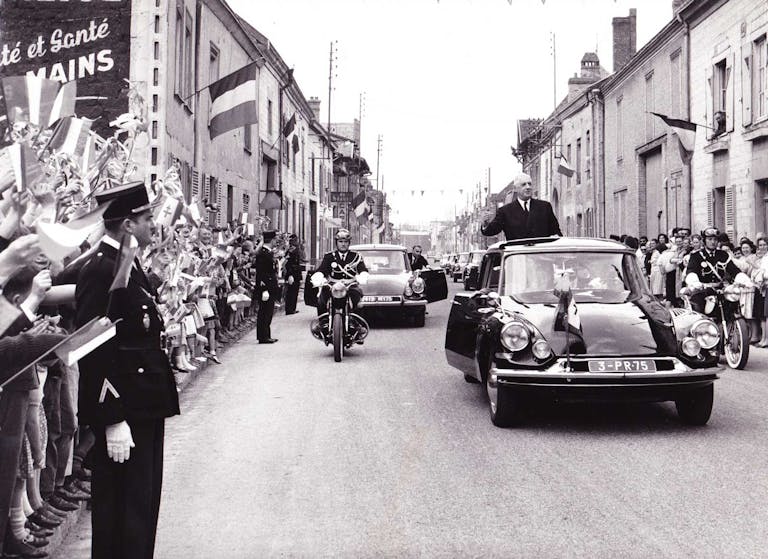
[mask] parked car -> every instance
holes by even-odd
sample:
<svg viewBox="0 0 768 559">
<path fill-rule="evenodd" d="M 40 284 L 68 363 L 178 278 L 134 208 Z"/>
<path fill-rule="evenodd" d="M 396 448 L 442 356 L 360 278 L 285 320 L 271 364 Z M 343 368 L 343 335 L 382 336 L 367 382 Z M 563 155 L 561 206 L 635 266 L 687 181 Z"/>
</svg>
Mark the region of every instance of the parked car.
<svg viewBox="0 0 768 559">
<path fill-rule="evenodd" d="M 486 250 L 476 250 L 470 252 L 469 260 L 463 271 L 463 279 L 464 289 L 468 291 L 477 289 L 479 282 L 479 268 Z"/>
<path fill-rule="evenodd" d="M 441 262 L 441 266 L 447 276 L 452 276 L 453 266 L 454 262 L 457 258 L 457 254 L 444 254 Z"/>
<path fill-rule="evenodd" d="M 681 421 L 700 426 L 709 420 L 713 402 L 713 387 L 719 371 L 719 332 L 716 324 L 704 315 L 683 309 L 668 310 L 650 294 L 633 251 L 620 243 L 598 239 L 542 238 L 497 243 L 487 250 L 479 270 L 479 291 L 455 294 L 446 329 L 445 350 L 448 363 L 462 371 L 467 382 L 482 383 L 488 401 L 491 420 L 497 427 L 518 424 L 524 404 L 535 402 L 541 397 L 563 401 L 626 400 L 658 402 L 674 401 Z M 561 289 L 555 295 L 555 280 Z"/>
<path fill-rule="evenodd" d="M 374 312 L 406 318 L 411 318 L 416 326 L 421 327 L 425 325 L 425 312 L 428 303 L 447 298 L 447 288 L 446 277 L 440 269 L 411 270 L 406 247 L 400 245 L 382 244 L 353 245 L 350 249 L 361 254 L 369 271 L 369 278 L 367 284 L 362 286 L 363 294 L 361 305 L 361 312 L 370 313 Z"/>
<path fill-rule="evenodd" d="M 452 276 L 453 282 L 463 281 L 463 272 L 466 265 L 469 261 L 469 252 L 460 252 L 457 259 L 454 263 L 453 267 Z"/>
</svg>

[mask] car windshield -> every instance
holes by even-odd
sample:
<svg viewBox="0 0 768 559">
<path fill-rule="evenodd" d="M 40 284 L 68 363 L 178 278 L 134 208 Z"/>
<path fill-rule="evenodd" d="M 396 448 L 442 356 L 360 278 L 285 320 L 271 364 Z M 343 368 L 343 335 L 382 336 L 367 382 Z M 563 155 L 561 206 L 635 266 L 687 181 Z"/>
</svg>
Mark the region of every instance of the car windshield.
<svg viewBox="0 0 768 559">
<path fill-rule="evenodd" d="M 364 251 L 359 251 L 363 258 L 370 274 L 397 274 L 406 271 L 406 255 L 404 251 L 394 250 L 368 250 Z"/>
<path fill-rule="evenodd" d="M 477 265 L 481 264 L 484 253 L 482 252 L 474 252 L 476 253 L 472 253 L 471 259 L 471 263 L 473 264 L 477 264 Z"/>
<path fill-rule="evenodd" d="M 560 253 L 545 253 L 514 254 L 507 256 L 504 262 L 504 282 L 502 294 L 511 296 L 523 303 L 556 303 L 558 299 L 554 292 L 554 283 L 556 278 L 564 274 L 568 277 L 575 300 L 581 302 L 617 303 L 635 299 L 648 293 L 635 256 L 622 253 L 590 252 Z"/>
<path fill-rule="evenodd" d="M 469 253 L 460 253 L 458 259 L 459 264 L 464 264 L 468 263 L 469 259 Z"/>
</svg>

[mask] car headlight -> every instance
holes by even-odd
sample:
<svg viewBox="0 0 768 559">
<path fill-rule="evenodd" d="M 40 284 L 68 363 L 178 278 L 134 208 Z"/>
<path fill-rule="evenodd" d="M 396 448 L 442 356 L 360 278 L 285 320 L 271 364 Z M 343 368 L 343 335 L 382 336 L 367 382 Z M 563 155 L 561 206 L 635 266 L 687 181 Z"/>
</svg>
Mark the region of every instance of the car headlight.
<svg viewBox="0 0 768 559">
<path fill-rule="evenodd" d="M 723 295 L 725 299 L 731 302 L 735 302 L 739 300 L 741 293 L 741 289 L 737 286 L 732 284 L 725 287 L 723 291 Z"/>
<path fill-rule="evenodd" d="M 701 346 L 699 342 L 695 339 L 691 337 L 686 337 L 682 342 L 682 350 L 684 354 L 691 357 L 695 357 L 699 354 L 701 350 Z"/>
<path fill-rule="evenodd" d="M 423 279 L 419 277 L 418 277 L 413 280 L 411 287 L 414 293 L 419 294 L 423 293 L 425 288 L 425 283 Z"/>
<path fill-rule="evenodd" d="M 407 297 L 409 297 L 413 295 L 413 290 L 410 283 L 406 283 L 404 290 L 404 295 Z"/>
<path fill-rule="evenodd" d="M 336 282 L 332 287 L 331 291 L 333 297 L 338 299 L 343 298 L 347 295 L 347 286 L 340 282 Z"/>
<path fill-rule="evenodd" d="M 519 351 L 527 347 L 530 341 L 530 334 L 526 326 L 519 322 L 513 321 L 506 324 L 502 329 L 500 335 L 501 341 L 504 346 L 512 351 Z"/>
<path fill-rule="evenodd" d="M 716 324 L 712 321 L 708 319 L 702 319 L 692 325 L 690 331 L 690 336 L 696 340 L 703 349 L 710 349 L 716 346 L 720 340 L 720 333 Z"/>
<path fill-rule="evenodd" d="M 551 354 L 551 349 L 550 345 L 546 340 L 542 339 L 538 339 L 532 346 L 532 352 L 535 357 L 540 360 L 544 360 L 548 358 Z"/>
</svg>

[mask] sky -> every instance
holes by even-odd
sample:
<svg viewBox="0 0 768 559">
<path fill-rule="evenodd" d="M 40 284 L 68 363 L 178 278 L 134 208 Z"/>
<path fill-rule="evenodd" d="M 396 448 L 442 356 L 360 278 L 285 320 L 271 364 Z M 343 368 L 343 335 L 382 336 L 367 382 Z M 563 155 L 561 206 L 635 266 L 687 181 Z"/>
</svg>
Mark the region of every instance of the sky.
<svg viewBox="0 0 768 559">
<path fill-rule="evenodd" d="M 361 152 L 372 170 L 371 181 L 376 182 L 378 136 L 382 138 L 378 162 L 379 185 L 387 194 L 394 224 L 425 225 L 432 219 L 450 219 L 472 205 L 470 193 L 489 186 L 492 193 L 502 190 L 521 169 L 510 148 L 517 143 L 517 120 L 546 117 L 554 108 L 555 82 L 558 101 L 566 95 L 568 78 L 578 72 L 584 52 L 597 52 L 602 66 L 612 72 L 612 17 L 629 15 L 629 8 L 637 8 L 637 46 L 638 50 L 672 18 L 672 0 L 257 0 L 227 0 L 231 7 L 270 40 L 290 68 L 305 97 L 319 97 L 324 124 L 327 113 L 330 45 L 336 45 L 331 110 L 331 122 L 351 122 L 360 115 L 360 97 L 363 93 Z M 556 44 L 556 81 L 552 52 L 552 33 Z"/>
</svg>

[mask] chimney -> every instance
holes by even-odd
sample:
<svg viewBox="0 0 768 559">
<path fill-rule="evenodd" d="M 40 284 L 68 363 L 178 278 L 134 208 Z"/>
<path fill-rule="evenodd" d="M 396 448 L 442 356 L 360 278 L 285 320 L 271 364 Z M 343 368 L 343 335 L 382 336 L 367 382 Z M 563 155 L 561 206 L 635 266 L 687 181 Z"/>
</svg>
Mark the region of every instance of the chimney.
<svg viewBox="0 0 768 559">
<path fill-rule="evenodd" d="M 613 59 L 614 73 L 622 69 L 636 52 L 636 8 L 630 8 L 628 17 L 617 17 L 613 18 Z"/>
<path fill-rule="evenodd" d="M 319 123 L 320 119 L 320 99 L 317 97 L 310 97 L 308 103 L 314 115 L 314 117 Z"/>
</svg>

